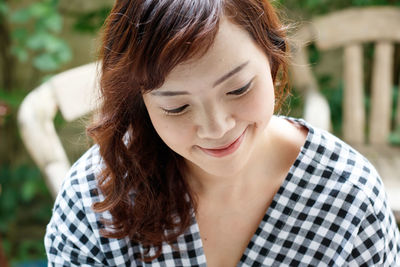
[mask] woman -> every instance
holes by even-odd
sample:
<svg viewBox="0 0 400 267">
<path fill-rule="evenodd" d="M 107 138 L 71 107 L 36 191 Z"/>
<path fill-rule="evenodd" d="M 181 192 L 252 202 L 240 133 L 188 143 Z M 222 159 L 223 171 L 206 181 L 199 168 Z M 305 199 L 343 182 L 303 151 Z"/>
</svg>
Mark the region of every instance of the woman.
<svg viewBox="0 0 400 267">
<path fill-rule="evenodd" d="M 260 0 L 135 0 L 117 0 L 105 26 L 101 58 L 102 62 L 101 89 L 103 105 L 97 122 L 87 130 L 97 143 L 71 169 L 56 200 L 53 216 L 48 226 L 45 241 L 50 265 L 128 266 L 299 266 L 311 265 L 326 266 L 391 266 L 400 265 L 399 233 L 387 203 L 380 178 L 368 161 L 347 145 L 328 133 L 313 127 L 302 120 L 273 115 L 286 96 L 288 50 L 285 32 L 269 2 Z"/>
</svg>

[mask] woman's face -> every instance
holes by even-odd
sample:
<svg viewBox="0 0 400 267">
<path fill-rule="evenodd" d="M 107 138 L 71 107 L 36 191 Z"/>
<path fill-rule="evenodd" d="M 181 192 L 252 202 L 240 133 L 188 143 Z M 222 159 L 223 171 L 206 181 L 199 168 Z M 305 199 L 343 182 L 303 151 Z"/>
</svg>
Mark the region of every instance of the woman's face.
<svg viewBox="0 0 400 267">
<path fill-rule="evenodd" d="M 233 175 L 237 173 L 247 165 L 258 144 L 266 137 L 264 131 L 273 113 L 274 107 L 274 90 L 269 63 L 267 57 L 246 31 L 226 20 L 221 20 L 220 28 L 213 45 L 203 57 L 177 66 L 172 71 L 166 78 L 165 83 L 158 89 L 143 95 L 144 101 L 155 129 L 167 146 L 185 159 L 189 167 L 217 176 Z"/>
</svg>

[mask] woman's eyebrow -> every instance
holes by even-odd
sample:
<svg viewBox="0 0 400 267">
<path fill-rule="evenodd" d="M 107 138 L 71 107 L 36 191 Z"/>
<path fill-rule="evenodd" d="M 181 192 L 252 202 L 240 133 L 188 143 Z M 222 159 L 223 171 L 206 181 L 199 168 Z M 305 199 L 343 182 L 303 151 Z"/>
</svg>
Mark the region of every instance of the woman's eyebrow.
<svg viewBox="0 0 400 267">
<path fill-rule="evenodd" d="M 232 70 L 227 73 L 220 78 L 215 81 L 213 85 L 213 88 L 220 84 L 226 80 L 239 72 L 247 65 L 248 65 L 249 61 L 247 61 L 236 67 Z M 183 95 L 187 95 L 190 93 L 186 91 L 161 91 L 155 90 L 151 92 L 152 95 L 159 96 L 172 96 Z"/>
<path fill-rule="evenodd" d="M 223 82 L 229 78 L 242 70 L 249 62 L 248 60 L 247 62 L 243 63 L 232 70 L 214 82 L 213 87 L 213 88 L 217 86 L 219 84 Z"/>
</svg>

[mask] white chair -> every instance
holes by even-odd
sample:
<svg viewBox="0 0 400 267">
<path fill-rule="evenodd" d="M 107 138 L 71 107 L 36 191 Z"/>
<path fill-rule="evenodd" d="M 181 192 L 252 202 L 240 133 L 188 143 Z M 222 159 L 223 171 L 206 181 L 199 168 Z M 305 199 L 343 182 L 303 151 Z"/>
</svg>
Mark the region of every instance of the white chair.
<svg viewBox="0 0 400 267">
<path fill-rule="evenodd" d="M 49 80 L 33 90 L 25 97 L 19 109 L 18 118 L 19 128 L 23 142 L 35 162 L 39 167 L 53 196 L 55 197 L 61 186 L 63 180 L 70 167 L 70 163 L 54 126 L 54 120 L 58 109 L 66 121 L 72 121 L 92 111 L 97 107 L 98 101 L 98 93 L 99 85 L 98 81 L 97 64 L 95 62 L 66 71 L 56 75 Z"/>
<path fill-rule="evenodd" d="M 387 191 L 389 204 L 393 210 L 398 221 L 400 222 L 400 147 L 396 147 L 389 144 L 388 139 L 390 133 L 396 127 L 400 126 L 400 93 L 397 103 L 397 116 L 395 120 L 391 120 L 394 64 L 394 53 L 395 43 L 400 43 L 400 8 L 392 7 L 368 7 L 366 8 L 355 8 L 336 12 L 316 18 L 301 27 L 294 38 L 296 44 L 293 53 L 292 77 L 294 86 L 306 92 L 305 111 L 305 119 L 319 127 L 330 130 L 330 112 L 328 103 L 319 91 L 317 82 L 311 71 L 308 60 L 307 47 L 312 41 L 320 52 L 339 47 L 343 47 L 343 78 L 344 82 L 343 111 L 343 139 L 352 145 L 367 157 L 374 165 L 382 177 Z M 363 43 L 374 43 L 373 69 L 370 100 L 371 106 L 369 118 L 367 118 L 364 102 L 365 93 L 363 82 Z M 366 135 L 366 126 L 369 126 L 369 136 Z"/>
</svg>

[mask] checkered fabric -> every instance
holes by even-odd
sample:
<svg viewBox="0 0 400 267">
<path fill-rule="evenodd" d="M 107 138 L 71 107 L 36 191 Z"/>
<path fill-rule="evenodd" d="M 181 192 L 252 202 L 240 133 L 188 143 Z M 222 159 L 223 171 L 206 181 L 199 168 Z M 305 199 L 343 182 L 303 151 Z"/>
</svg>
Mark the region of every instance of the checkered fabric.
<svg viewBox="0 0 400 267">
<path fill-rule="evenodd" d="M 373 166 L 362 156 L 346 144 L 329 133 L 313 127 L 301 119 L 286 118 L 307 127 L 309 131 L 305 144 L 272 202 L 237 266 L 400 266 L 400 236 L 393 215 L 388 206 L 382 182 Z M 96 174 L 103 168 L 98 148 L 94 146 L 83 155 L 72 167 L 56 200 L 51 220 L 47 227 L 45 242 L 49 262 L 49 266 L 206 266 L 206 258 L 203 250 L 198 225 L 193 214 L 193 224 L 178 238 L 176 248 L 164 243 L 162 255 L 150 263 L 143 263 L 138 258 L 138 253 L 143 253 L 143 246 L 127 239 L 111 239 L 102 237 L 99 232 L 101 226 L 100 217 L 111 218 L 109 213 L 97 214 L 92 211 L 91 206 L 103 198 L 96 185 Z"/>
</svg>

